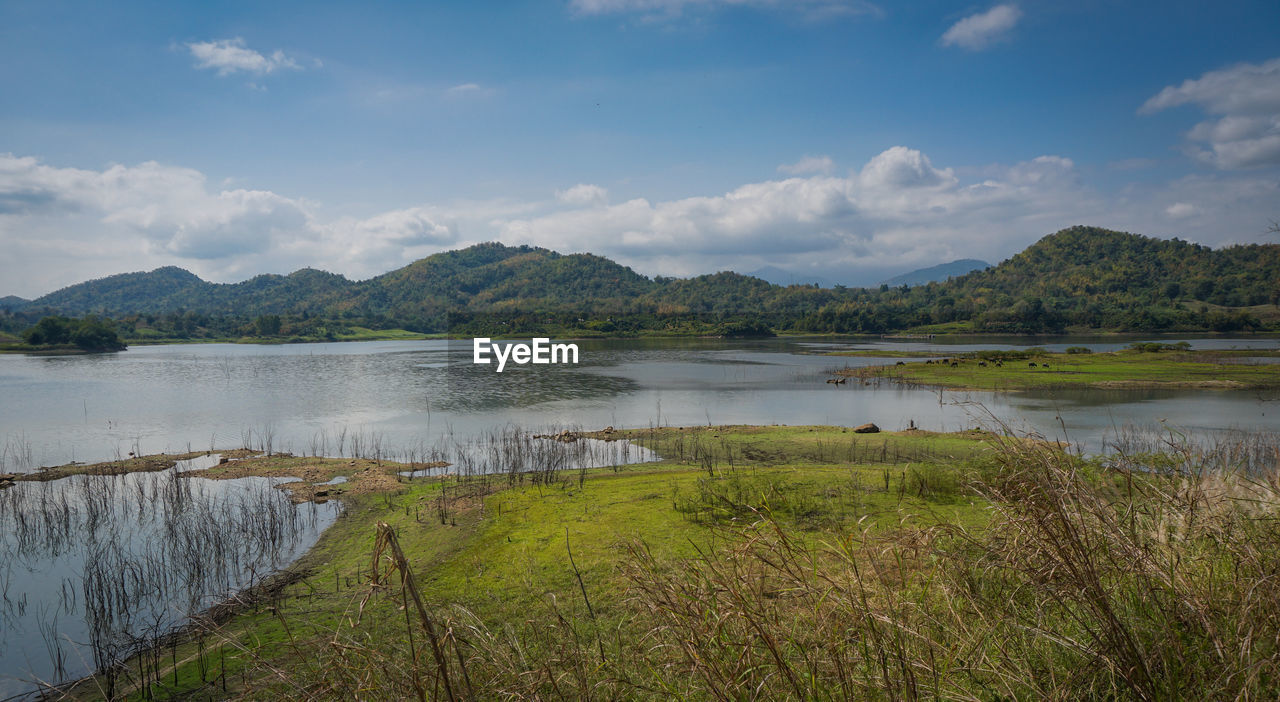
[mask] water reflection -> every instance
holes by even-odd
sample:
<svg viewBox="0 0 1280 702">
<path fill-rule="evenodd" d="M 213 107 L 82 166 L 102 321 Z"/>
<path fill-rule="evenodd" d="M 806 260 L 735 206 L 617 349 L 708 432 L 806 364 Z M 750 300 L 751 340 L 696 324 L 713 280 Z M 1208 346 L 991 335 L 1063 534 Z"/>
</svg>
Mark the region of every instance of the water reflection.
<svg viewBox="0 0 1280 702">
<path fill-rule="evenodd" d="M 117 355 L 69 357 L 0 356 L 0 471 L 26 470 L 70 461 L 108 460 L 126 454 L 239 447 L 248 432 L 273 434 L 276 449 L 303 454 L 318 432 L 359 431 L 378 435 L 389 448 L 436 441 L 442 435 L 475 436 L 512 423 L 535 429 L 557 425 L 642 427 L 654 424 L 797 423 L 852 424 L 873 421 L 892 430 L 914 424 L 937 431 L 967 428 L 983 421 L 988 412 L 1016 429 L 1060 434 L 1064 422 L 1073 439 L 1100 448 L 1101 434 L 1117 423 L 1154 424 L 1161 419 L 1190 427 L 1274 428 L 1274 394 L 1193 390 L 1056 390 L 1012 394 L 960 393 L 882 385 L 829 386 L 822 381 L 836 368 L 877 363 L 887 359 L 822 356 L 835 349 L 940 350 L 951 353 L 987 348 L 1088 346 L 1098 351 L 1123 347 L 1134 339 L 1061 337 L 1039 340 L 988 338 L 966 344 L 950 340 L 784 339 L 745 341 L 694 339 L 580 340 L 580 366 L 509 366 L 499 375 L 489 366 L 472 365 L 469 342 L 406 341 L 263 346 L 212 344 L 134 348 Z M 1189 339 L 1199 348 L 1278 348 L 1277 339 Z"/>
<path fill-rule="evenodd" d="M 186 618 L 253 584 L 306 552 L 341 509 L 336 503 L 295 505 L 276 487 L 278 479 L 250 478 L 222 481 L 183 477 L 174 469 L 114 476 L 80 475 L 53 481 L 25 481 L 0 491 L 0 700 L 33 689 L 38 681 L 51 684 L 101 670 L 131 652 L 145 649 Z"/>
</svg>

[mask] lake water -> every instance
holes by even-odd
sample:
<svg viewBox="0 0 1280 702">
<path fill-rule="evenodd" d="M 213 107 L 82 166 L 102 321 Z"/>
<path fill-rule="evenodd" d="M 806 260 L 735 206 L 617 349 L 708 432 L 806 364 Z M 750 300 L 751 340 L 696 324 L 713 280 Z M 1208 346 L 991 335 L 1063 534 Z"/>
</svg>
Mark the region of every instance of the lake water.
<svg viewBox="0 0 1280 702">
<path fill-rule="evenodd" d="M 282 479 L 252 478 L 218 481 L 177 475 L 187 465 L 164 471 L 113 476 L 76 476 L 49 482 L 28 481 L 0 490 L 0 700 L 32 690 L 41 682 L 48 684 L 81 677 L 179 625 L 195 614 L 264 578 L 308 551 L 341 510 L 337 503 L 294 505 L 277 486 Z"/>
<path fill-rule="evenodd" d="M 854 425 L 872 421 L 889 430 L 915 425 L 930 430 L 954 430 L 1000 421 L 1015 429 L 1068 440 L 1097 451 L 1106 433 L 1126 424 L 1154 426 L 1162 423 L 1191 431 L 1280 428 L 1276 393 L 1189 390 L 1083 390 L 1012 393 L 954 392 L 892 386 L 830 385 L 823 382 L 834 369 L 894 360 L 819 355 L 836 349 L 941 350 L 958 353 L 981 348 L 1019 348 L 1028 342 L 1017 339 L 945 344 L 914 340 L 581 340 L 579 366 L 509 366 L 501 375 L 491 366 L 472 365 L 470 342 L 402 341 L 271 346 L 219 344 L 137 347 L 119 354 L 59 357 L 0 355 L 0 471 L 21 471 L 73 461 L 107 460 L 128 455 L 272 444 L 273 450 L 336 455 L 339 436 L 376 440 L 389 451 L 437 443 L 442 436 L 469 437 L 510 424 L 533 428 L 757 423 Z M 1188 339 L 1197 348 L 1279 348 L 1277 339 L 1212 339 Z M 1054 339 L 1040 345 L 1054 350 L 1084 343 L 1095 350 L 1122 348 L 1130 339 Z"/>
<path fill-rule="evenodd" d="M 1079 390 L 1013 393 L 951 392 L 891 385 L 826 384 L 837 368 L 891 362 L 897 359 L 825 356 L 828 351 L 853 349 L 965 351 L 1024 347 L 1026 339 L 985 339 L 975 343 L 825 339 L 581 341 L 578 366 L 482 366 L 472 364 L 470 342 L 410 341 L 263 346 L 210 344 L 134 348 L 120 354 L 62 357 L 0 356 L 0 472 L 26 472 L 71 461 L 89 462 L 142 454 L 251 446 L 301 454 L 343 455 L 416 451 L 418 460 L 428 460 L 425 447 L 452 446 L 455 453 L 517 430 L 719 424 L 877 424 L 889 430 L 913 426 L 941 431 L 1002 424 L 1100 451 L 1108 435 L 1127 427 L 1170 427 L 1190 433 L 1280 429 L 1280 397 L 1275 393 L 1191 390 Z M 0 698 L 29 689 L 32 675 L 51 680 L 76 676 L 94 668 L 95 654 L 181 622 L 186 614 L 290 561 L 308 549 L 337 514 L 335 504 L 294 506 L 266 479 L 212 482 L 161 473 L 108 477 L 76 477 L 49 483 L 21 483 L 0 493 Z M 577 442 L 573 451 L 532 453 L 519 460 L 567 460 L 594 465 L 652 458 L 642 449 L 619 451 L 619 443 Z M 167 563 L 162 586 L 129 591 L 101 587 L 101 565 L 150 583 L 144 569 Z M 1214 339 L 1188 340 L 1199 348 L 1280 348 L 1277 339 Z M 1047 349 L 1086 344 L 1097 351 L 1121 348 L 1132 339 L 1046 339 Z M 288 528 L 268 530 L 272 539 L 254 541 L 252 529 L 264 512 Z M 159 534 L 185 533 L 185 550 L 173 550 L 174 540 Z M 118 637 L 102 639 L 104 625 Z"/>
</svg>

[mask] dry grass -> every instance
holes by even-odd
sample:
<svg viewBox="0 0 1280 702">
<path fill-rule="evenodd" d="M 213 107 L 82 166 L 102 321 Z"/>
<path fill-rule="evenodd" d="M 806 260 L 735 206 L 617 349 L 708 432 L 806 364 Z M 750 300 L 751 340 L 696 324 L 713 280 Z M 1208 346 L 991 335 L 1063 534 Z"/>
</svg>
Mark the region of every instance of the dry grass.
<svg viewBox="0 0 1280 702">
<path fill-rule="evenodd" d="M 705 526 L 718 536 L 692 558 L 659 558 L 639 540 L 619 544 L 616 566 L 627 586 L 609 617 L 600 617 L 585 588 L 549 593 L 544 607 L 521 620 L 489 621 L 457 604 L 426 605 L 391 530 L 380 525 L 374 558 L 380 572 L 364 601 L 381 600 L 402 616 L 397 630 L 352 616 L 323 647 L 321 662 L 292 672 L 288 688 L 332 698 L 509 699 L 957 699 L 1273 699 L 1280 675 L 1280 464 L 1252 462 L 1247 472 L 1223 465 L 1194 470 L 1210 454 L 1166 446 L 1164 464 L 1118 458 L 1116 466 L 1080 459 L 1043 443 L 1009 440 L 983 469 L 965 472 L 966 487 L 991 501 L 991 519 L 979 527 L 951 523 L 918 528 L 905 518 L 896 528 L 831 528 L 816 533 L 758 510 L 747 523 Z M 566 568 L 572 564 L 572 545 L 566 542 Z"/>
</svg>

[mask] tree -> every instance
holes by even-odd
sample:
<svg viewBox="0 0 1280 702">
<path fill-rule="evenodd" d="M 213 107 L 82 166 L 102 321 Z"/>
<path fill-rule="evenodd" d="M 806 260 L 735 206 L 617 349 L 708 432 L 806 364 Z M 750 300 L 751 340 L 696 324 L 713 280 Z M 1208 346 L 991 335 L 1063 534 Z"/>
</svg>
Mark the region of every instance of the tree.
<svg viewBox="0 0 1280 702">
<path fill-rule="evenodd" d="M 121 342 L 112 322 L 90 315 L 79 320 L 56 316 L 46 316 L 22 334 L 27 344 L 33 346 L 65 346 L 72 345 L 84 351 L 99 352 L 124 350 L 126 346 Z"/>
<path fill-rule="evenodd" d="M 254 323 L 258 336 L 275 336 L 279 335 L 282 327 L 282 321 L 279 315 L 270 314 L 259 316 Z"/>
<path fill-rule="evenodd" d="M 73 320 L 58 316 L 46 316 L 22 334 L 27 344 L 35 346 L 50 345 L 64 345 L 71 342 L 71 325 Z"/>
</svg>

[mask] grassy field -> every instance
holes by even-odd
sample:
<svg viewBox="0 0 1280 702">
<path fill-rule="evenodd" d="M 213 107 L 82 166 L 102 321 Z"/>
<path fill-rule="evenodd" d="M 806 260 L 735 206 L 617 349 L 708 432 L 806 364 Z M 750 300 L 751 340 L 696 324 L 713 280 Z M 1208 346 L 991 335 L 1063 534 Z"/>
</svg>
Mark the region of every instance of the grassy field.
<svg viewBox="0 0 1280 702">
<path fill-rule="evenodd" d="M 133 697 L 367 699 L 571 698 L 576 699 L 840 699 L 1209 698 L 1262 696 L 1280 682 L 1279 496 L 1275 462 L 1263 477 L 1180 471 L 1211 460 L 1191 450 L 1140 466 L 1103 464 L 1062 454 L 1056 447 L 979 432 L 859 434 L 843 427 L 701 427 L 592 434 L 656 449 L 661 461 L 587 471 L 398 479 L 399 463 L 280 457 L 242 462 L 230 474 L 346 475 L 345 513 L 281 583 L 248 597 L 233 616 L 221 617 L 143 654 L 120 683 Z M 1250 449 L 1264 458 L 1275 447 L 1264 442 Z M 76 696 L 95 697 L 95 687 L 86 683 Z"/>
<path fill-rule="evenodd" d="M 1147 352 L 1131 350 L 1102 353 L 1053 353 L 1035 350 L 1028 352 L 981 352 L 952 356 L 900 352 L 894 356 L 905 358 L 929 356 L 925 359 L 840 371 L 844 375 L 866 379 L 881 378 L 907 383 L 962 389 L 1003 391 L 1028 389 L 1077 387 L 1128 388 L 1188 387 L 1229 389 L 1280 389 L 1280 363 L 1272 362 L 1280 353 L 1272 350 L 1178 351 Z M 877 352 L 848 352 L 844 355 L 890 355 Z"/>
</svg>

